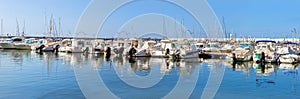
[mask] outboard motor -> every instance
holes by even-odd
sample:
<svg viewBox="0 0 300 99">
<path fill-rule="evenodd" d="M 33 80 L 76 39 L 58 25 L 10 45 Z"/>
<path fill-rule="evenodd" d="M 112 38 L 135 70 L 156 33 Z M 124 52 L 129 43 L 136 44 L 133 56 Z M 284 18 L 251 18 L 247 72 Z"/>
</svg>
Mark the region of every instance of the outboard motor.
<svg viewBox="0 0 300 99">
<path fill-rule="evenodd" d="M 37 49 L 36 47 L 36 51 L 42 52 L 42 49 L 45 48 L 45 45 L 43 45 L 39 46 Z"/>
<path fill-rule="evenodd" d="M 261 65 L 264 65 L 265 63 L 265 53 L 263 51 L 261 54 L 260 61 Z"/>
<path fill-rule="evenodd" d="M 173 55 L 175 59 L 179 59 L 180 57 L 180 50 L 178 49 L 176 49 L 175 53 Z"/>
<path fill-rule="evenodd" d="M 135 48 L 133 46 L 129 51 L 129 56 L 132 57 L 133 57 L 136 52 L 137 52 Z"/>
<path fill-rule="evenodd" d="M 107 47 L 106 52 L 106 57 L 107 59 L 110 58 L 111 52 L 111 48 L 109 47 Z"/>
<path fill-rule="evenodd" d="M 235 53 L 232 53 L 233 64 L 234 63 L 238 62 L 237 61 L 237 59 Z"/>
<path fill-rule="evenodd" d="M 60 46 L 61 45 L 58 44 L 54 45 L 54 52 L 57 53 L 58 53 L 58 50 Z"/>
<path fill-rule="evenodd" d="M 170 54 L 170 49 L 168 47 L 166 50 L 165 56 L 166 54 L 166 56 Z"/>
</svg>

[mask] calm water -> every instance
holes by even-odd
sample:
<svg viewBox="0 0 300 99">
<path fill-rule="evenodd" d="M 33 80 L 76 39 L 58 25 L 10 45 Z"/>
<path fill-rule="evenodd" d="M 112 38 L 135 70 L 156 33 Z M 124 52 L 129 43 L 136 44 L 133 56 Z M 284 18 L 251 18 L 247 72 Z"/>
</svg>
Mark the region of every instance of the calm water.
<svg viewBox="0 0 300 99">
<path fill-rule="evenodd" d="M 40 54 L 28 51 L 1 50 L 0 55 L 0 98 L 3 99 L 11 98 L 15 99 L 26 98 L 34 99 L 38 98 L 75 99 L 80 99 L 85 98 L 85 95 L 90 95 L 85 91 L 98 90 L 95 88 L 105 88 L 112 94 L 117 97 L 131 99 L 159 98 L 163 97 L 170 98 L 198 98 L 205 97 L 204 93 L 213 94 L 214 90 L 206 90 L 207 86 L 212 85 L 210 88 L 216 89 L 214 99 L 232 99 L 236 98 L 241 99 L 266 99 L 264 98 L 279 99 L 287 98 L 290 99 L 300 99 L 300 82 L 297 65 L 273 64 L 267 64 L 263 66 L 249 62 L 232 65 L 221 60 L 205 60 L 201 62 L 197 59 L 175 61 L 159 58 L 141 58 L 129 59 L 122 57 L 111 57 L 107 60 L 104 56 L 98 55 L 68 54 L 58 53 L 57 55 L 50 53 L 44 53 Z M 83 85 L 93 83 L 98 81 L 104 85 L 99 87 L 85 86 Z M 97 77 L 102 79 L 92 79 L 95 75 L 91 76 L 90 73 L 96 73 Z M 105 90 L 101 90 L 97 93 L 104 93 Z M 213 83 L 208 81 L 212 78 Z M 219 84 L 215 82 L 223 81 Z M 217 76 L 212 75 L 217 73 Z"/>
</svg>

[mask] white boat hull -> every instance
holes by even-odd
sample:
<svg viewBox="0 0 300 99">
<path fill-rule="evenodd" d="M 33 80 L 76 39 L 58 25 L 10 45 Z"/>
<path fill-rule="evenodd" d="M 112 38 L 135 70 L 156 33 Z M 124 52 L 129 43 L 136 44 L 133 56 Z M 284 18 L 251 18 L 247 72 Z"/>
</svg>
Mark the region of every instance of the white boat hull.
<svg viewBox="0 0 300 99">
<path fill-rule="evenodd" d="M 16 49 L 16 48 L 13 43 L 0 43 L 0 47 L 3 49 Z"/>
<path fill-rule="evenodd" d="M 281 63 L 285 63 L 290 64 L 297 63 L 298 61 L 299 60 L 297 55 L 283 55 L 279 57 L 278 61 Z"/>
<path fill-rule="evenodd" d="M 198 55 L 199 51 L 197 50 L 183 50 L 181 51 L 179 52 L 181 53 L 174 53 L 172 56 L 172 58 L 177 59 L 175 58 L 184 59 L 195 58 L 199 58 L 199 53 Z"/>
<path fill-rule="evenodd" d="M 28 44 L 14 44 L 15 48 L 15 49 L 24 50 L 31 50 L 31 46 Z"/>
</svg>

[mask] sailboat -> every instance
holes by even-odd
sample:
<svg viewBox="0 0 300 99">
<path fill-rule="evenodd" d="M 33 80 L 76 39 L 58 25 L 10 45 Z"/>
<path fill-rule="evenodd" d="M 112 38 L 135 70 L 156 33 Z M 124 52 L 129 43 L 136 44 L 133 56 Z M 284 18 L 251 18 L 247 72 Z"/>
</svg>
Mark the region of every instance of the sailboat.
<svg viewBox="0 0 300 99">
<path fill-rule="evenodd" d="M 24 26 L 22 36 L 20 36 L 19 27 L 19 23 L 17 18 L 16 20 L 17 27 L 16 30 L 17 28 L 16 33 L 16 37 L 13 37 L 9 39 L 7 39 L 3 42 L 0 43 L 1 48 L 4 49 L 19 49 L 24 50 L 28 50 L 32 49 L 29 47 L 31 46 L 27 44 L 27 42 L 25 42 L 24 34 L 25 26 L 25 20 L 24 22 Z M 30 39 L 26 40 L 28 41 Z"/>
<path fill-rule="evenodd" d="M 31 45 L 32 47 L 35 42 L 35 38 L 25 39 L 25 19 L 24 21 L 23 30 L 21 35 L 20 38 L 22 38 L 22 42 L 18 43 L 14 43 L 14 45 L 15 49 L 22 50 L 31 50 Z"/>
</svg>

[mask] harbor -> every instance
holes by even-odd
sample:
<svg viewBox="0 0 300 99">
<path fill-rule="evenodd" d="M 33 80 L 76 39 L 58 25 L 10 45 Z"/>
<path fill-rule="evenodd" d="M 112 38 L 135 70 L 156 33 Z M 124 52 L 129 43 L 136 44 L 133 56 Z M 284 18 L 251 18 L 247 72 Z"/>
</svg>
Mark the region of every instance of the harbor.
<svg viewBox="0 0 300 99">
<path fill-rule="evenodd" d="M 202 97 L 198 92 L 205 92 L 204 85 L 211 82 L 206 82 L 211 72 L 218 71 L 224 69 L 224 76 L 217 93 L 214 98 L 230 98 L 241 97 L 244 99 L 273 97 L 271 98 L 299 98 L 298 92 L 300 80 L 298 80 L 299 52 L 299 43 L 294 39 L 248 39 L 244 38 L 240 39 L 229 39 L 224 38 L 220 39 L 195 38 L 191 39 L 186 38 L 180 39 L 152 39 L 148 38 L 132 39 L 120 38 L 112 39 L 90 38 L 68 38 L 32 37 L 6 37 L 1 40 L 0 44 L 1 48 L 0 53 L 0 62 L 1 80 L 0 85 L 3 85 L 0 90 L 11 90 L 9 91 L 0 91 L 2 95 L 0 98 L 58 98 L 62 97 L 67 98 L 84 98 L 84 92 L 81 88 L 82 84 L 77 85 L 78 79 L 88 83 L 90 78 L 79 78 L 75 76 L 79 71 L 86 70 L 99 73 L 105 84 L 116 95 L 121 98 L 130 97 L 136 99 L 146 97 L 158 98 L 168 92 L 171 87 L 178 82 L 178 77 L 184 79 L 191 79 L 191 77 L 199 77 L 195 87 L 189 97 L 191 98 Z M 149 89 L 138 89 L 132 88 L 128 85 L 123 85 L 122 80 L 116 79 L 115 73 L 122 75 L 120 79 L 132 79 L 135 81 L 131 76 L 147 77 L 151 75 L 152 80 L 148 79 L 152 83 L 155 78 L 160 78 L 160 82 L 156 87 Z M 183 87 L 193 83 L 188 80 L 183 80 Z M 120 85 L 124 87 L 119 88 L 114 85 Z M 19 92 L 24 90 L 32 90 L 27 92 Z M 157 89 L 162 93 L 154 93 Z M 152 73 L 158 74 L 152 77 Z M 160 75 L 166 75 L 161 79 Z M 266 92 L 269 96 L 262 94 Z M 158 87 L 163 85 L 165 87 Z M 151 93 L 144 93 L 146 91 Z"/>
<path fill-rule="evenodd" d="M 0 99 L 136 99 L 270 99 L 300 99 L 300 78 L 299 74 L 300 60 L 300 36 L 298 32 L 300 25 L 300 14 L 298 14 L 300 1 L 286 1 L 250 0 L 246 1 L 230 0 L 191 0 L 187 1 L 179 0 L 81 0 L 77 1 L 69 0 L 44 0 L 40 1 L 26 0 L 2 0 L 0 4 Z"/>
</svg>

